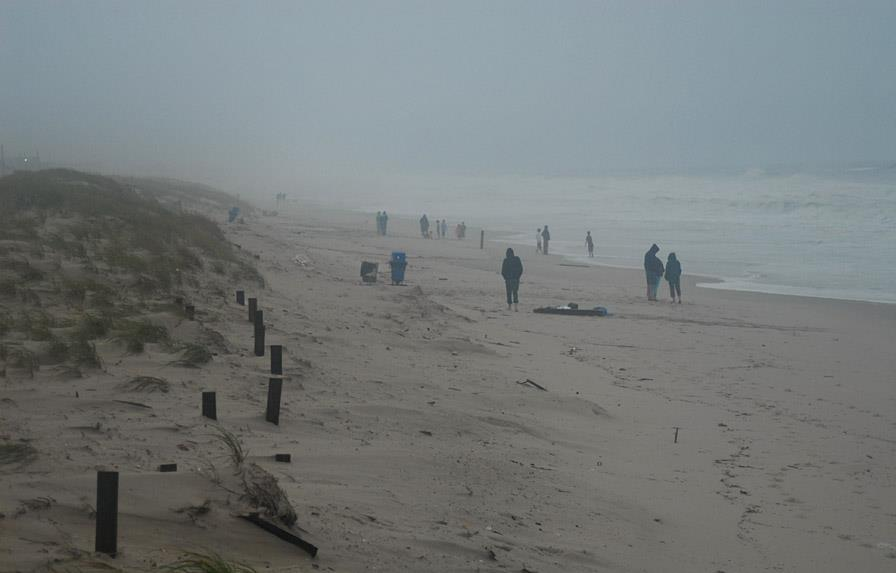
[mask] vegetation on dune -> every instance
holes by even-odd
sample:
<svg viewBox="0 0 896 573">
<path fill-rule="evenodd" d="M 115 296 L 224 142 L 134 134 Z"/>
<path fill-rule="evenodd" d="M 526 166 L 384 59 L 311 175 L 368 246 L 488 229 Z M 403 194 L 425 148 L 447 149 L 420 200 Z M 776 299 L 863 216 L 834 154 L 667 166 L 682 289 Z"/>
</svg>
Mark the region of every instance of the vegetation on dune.
<svg viewBox="0 0 896 573">
<path fill-rule="evenodd" d="M 4 465 L 21 464 L 27 463 L 33 460 L 37 455 L 37 451 L 31 446 L 25 443 L 4 442 L 0 444 L 0 466 Z"/>
<path fill-rule="evenodd" d="M 170 305 L 174 297 L 198 291 L 220 295 L 229 290 L 229 280 L 264 282 L 254 267 L 230 244 L 217 224 L 199 214 L 183 210 L 184 204 L 223 211 L 235 203 L 249 211 L 248 206 L 222 193 L 199 185 L 155 179 L 115 179 L 62 168 L 36 172 L 18 172 L 0 179 L 0 269 L 0 342 L 4 349 L 2 360 L 11 368 L 24 368 L 33 374 L 42 360 L 63 367 L 103 367 L 95 341 L 111 336 L 123 342 L 128 353 L 143 353 L 146 343 L 174 344 L 167 329 L 142 317 L 165 304 L 164 312 L 183 318 L 183 309 Z M 199 344 L 182 345 L 178 365 L 196 367 L 211 360 L 212 352 Z"/>
<path fill-rule="evenodd" d="M 166 567 L 167 570 L 178 573 L 256 573 L 256 570 L 245 564 L 235 561 L 229 560 L 215 553 L 210 553 L 188 552 L 180 560 Z"/>
</svg>

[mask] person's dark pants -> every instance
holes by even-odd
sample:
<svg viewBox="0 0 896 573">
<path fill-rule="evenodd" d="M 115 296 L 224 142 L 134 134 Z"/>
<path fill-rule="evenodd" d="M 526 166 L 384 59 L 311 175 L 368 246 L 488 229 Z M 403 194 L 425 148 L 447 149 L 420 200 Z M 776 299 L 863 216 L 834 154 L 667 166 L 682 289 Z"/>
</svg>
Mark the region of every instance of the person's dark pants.
<svg viewBox="0 0 896 573">
<path fill-rule="evenodd" d="M 507 296 L 507 304 L 518 303 L 519 301 L 518 297 L 519 283 L 520 283 L 519 279 L 505 279 L 506 292 Z"/>
<path fill-rule="evenodd" d="M 675 279 L 674 281 L 670 280 L 668 281 L 669 285 L 671 298 L 674 300 L 676 297 L 676 293 L 679 300 L 681 298 L 680 279 Z"/>
</svg>

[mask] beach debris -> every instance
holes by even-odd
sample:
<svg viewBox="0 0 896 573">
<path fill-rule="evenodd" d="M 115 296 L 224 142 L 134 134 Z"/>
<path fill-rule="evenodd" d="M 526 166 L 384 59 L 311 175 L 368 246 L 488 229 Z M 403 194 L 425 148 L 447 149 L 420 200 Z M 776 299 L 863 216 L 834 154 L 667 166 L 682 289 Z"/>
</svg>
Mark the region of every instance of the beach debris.
<svg viewBox="0 0 896 573">
<path fill-rule="evenodd" d="M 141 408 L 146 409 L 152 409 L 152 407 L 142 403 L 132 401 L 124 400 L 113 400 L 114 402 L 132 406 Z"/>
<path fill-rule="evenodd" d="M 434 434 L 430 431 L 426 430 L 420 430 L 419 432 L 427 436 L 431 436 Z"/>
<path fill-rule="evenodd" d="M 158 471 L 164 473 L 173 472 L 177 472 L 177 463 L 170 463 L 168 464 L 162 464 L 158 466 Z"/>
<path fill-rule="evenodd" d="M 188 515 L 193 523 L 195 523 L 199 517 L 210 512 L 211 508 L 211 501 L 207 499 L 198 505 L 188 505 L 173 510 L 174 512 L 179 514 L 184 513 Z"/>
<path fill-rule="evenodd" d="M 309 553 L 312 557 L 316 557 L 318 550 L 316 546 L 304 540 L 298 536 L 264 519 L 257 513 L 251 513 L 238 516 L 241 518 L 252 523 L 267 532 L 304 550 Z"/>
<path fill-rule="evenodd" d="M 287 526 L 293 525 L 297 520 L 297 515 L 288 498 L 274 476 L 256 464 L 250 463 L 242 467 L 241 476 L 244 492 L 243 498 L 255 507 L 263 509 L 265 514 L 272 518 L 276 518 Z"/>
<path fill-rule="evenodd" d="M 675 427 L 674 442 L 672 442 L 678 444 L 678 438 L 680 427 Z"/>
<path fill-rule="evenodd" d="M 287 463 L 291 463 L 291 454 L 285 453 L 279 453 L 274 456 L 276 462 Z"/>
<path fill-rule="evenodd" d="M 522 381 L 515 382 L 520 385 L 528 385 L 538 389 L 542 391 L 547 391 L 547 388 L 532 380 L 528 378 Z"/>
<path fill-rule="evenodd" d="M 20 507 L 16 510 L 16 515 L 22 515 L 30 511 L 36 511 L 48 509 L 57 502 L 55 499 L 49 496 L 45 497 L 41 497 L 33 498 L 20 501 Z"/>
</svg>

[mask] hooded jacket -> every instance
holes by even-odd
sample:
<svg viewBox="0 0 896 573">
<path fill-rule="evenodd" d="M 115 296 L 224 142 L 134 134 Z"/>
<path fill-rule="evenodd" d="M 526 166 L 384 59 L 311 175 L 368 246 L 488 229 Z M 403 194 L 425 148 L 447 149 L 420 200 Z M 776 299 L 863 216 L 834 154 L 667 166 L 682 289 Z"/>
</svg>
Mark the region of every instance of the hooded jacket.
<svg viewBox="0 0 896 573">
<path fill-rule="evenodd" d="M 679 280 L 681 275 L 681 265 L 676 256 L 675 253 L 670 253 L 666 265 L 665 276 L 666 280 L 673 282 Z"/>
<path fill-rule="evenodd" d="M 653 275 L 662 277 L 664 271 L 664 266 L 661 260 L 656 255 L 660 248 L 654 243 L 644 256 L 644 267 L 646 272 Z"/>
<path fill-rule="evenodd" d="M 519 280 L 523 272 L 523 268 L 521 260 L 518 256 L 516 256 L 511 248 L 508 248 L 506 252 L 506 258 L 503 260 L 501 273 L 503 278 L 506 280 Z"/>
</svg>

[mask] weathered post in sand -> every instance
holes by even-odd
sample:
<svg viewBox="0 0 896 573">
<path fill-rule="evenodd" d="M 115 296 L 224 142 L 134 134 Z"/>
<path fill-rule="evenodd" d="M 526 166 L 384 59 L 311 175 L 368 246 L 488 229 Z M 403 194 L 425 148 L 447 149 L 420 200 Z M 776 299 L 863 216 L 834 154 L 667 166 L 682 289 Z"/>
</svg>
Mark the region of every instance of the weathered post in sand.
<svg viewBox="0 0 896 573">
<path fill-rule="evenodd" d="M 255 322 L 255 316 L 257 309 L 257 298 L 248 298 L 248 316 L 250 322 Z"/>
<path fill-rule="evenodd" d="M 256 356 L 264 356 L 265 352 L 265 328 L 263 318 L 263 311 L 257 309 L 255 313 L 254 334 L 255 343 L 254 346 L 254 352 Z"/>
<path fill-rule="evenodd" d="M 237 290 L 236 293 L 236 301 L 238 305 L 244 306 L 245 304 L 245 292 L 242 290 Z"/>
<path fill-rule="evenodd" d="M 282 378 L 270 378 L 268 390 L 266 414 L 265 419 L 269 422 L 279 426 L 279 416 L 282 388 Z"/>
<path fill-rule="evenodd" d="M 208 418 L 215 420 L 217 419 L 216 414 L 216 393 L 212 391 L 202 391 L 202 416 Z"/>
<path fill-rule="evenodd" d="M 184 308 L 185 315 L 187 319 L 191 321 L 195 320 L 195 306 L 191 304 L 187 304 Z"/>
<path fill-rule="evenodd" d="M 485 229 L 481 230 L 480 239 L 480 249 L 483 249 L 484 247 L 484 230 Z"/>
<path fill-rule="evenodd" d="M 282 375 L 283 372 L 282 367 L 282 345 L 271 345 L 271 362 L 270 373 L 276 375 Z"/>
<path fill-rule="evenodd" d="M 118 503 L 118 472 L 112 471 L 97 471 L 97 478 L 95 548 L 95 552 L 116 556 L 117 551 L 117 525 Z"/>
</svg>

